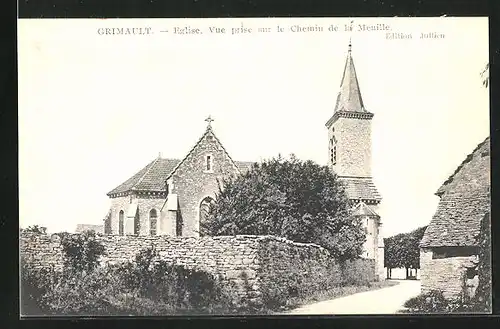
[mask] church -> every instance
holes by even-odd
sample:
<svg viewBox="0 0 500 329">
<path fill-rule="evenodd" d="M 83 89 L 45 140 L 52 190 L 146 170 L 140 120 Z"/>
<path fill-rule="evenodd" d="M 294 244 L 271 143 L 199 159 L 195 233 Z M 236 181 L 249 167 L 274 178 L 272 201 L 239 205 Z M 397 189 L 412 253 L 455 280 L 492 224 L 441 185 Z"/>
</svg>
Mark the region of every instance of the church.
<svg viewBox="0 0 500 329">
<path fill-rule="evenodd" d="M 199 236 L 199 223 L 205 219 L 209 205 L 215 200 L 219 179 L 233 175 L 240 175 L 251 168 L 251 162 L 233 160 L 215 134 L 211 124 L 212 120 L 209 116 L 206 130 L 183 159 L 156 158 L 135 174 L 107 194 L 111 201 L 111 207 L 104 221 L 104 233 L 110 234 L 126 235 L 130 234 L 147 235 Z M 371 170 L 371 125 L 374 114 L 366 109 L 363 102 L 352 56 L 351 44 L 349 44 L 348 53 L 337 99 L 332 117 L 326 123 L 329 143 L 328 154 L 328 164 L 345 184 L 348 197 L 353 206 L 352 215 L 361 218 L 367 236 L 362 257 L 374 259 L 379 277 L 384 278 L 382 225 L 378 210 L 381 198 L 373 182 Z"/>
</svg>

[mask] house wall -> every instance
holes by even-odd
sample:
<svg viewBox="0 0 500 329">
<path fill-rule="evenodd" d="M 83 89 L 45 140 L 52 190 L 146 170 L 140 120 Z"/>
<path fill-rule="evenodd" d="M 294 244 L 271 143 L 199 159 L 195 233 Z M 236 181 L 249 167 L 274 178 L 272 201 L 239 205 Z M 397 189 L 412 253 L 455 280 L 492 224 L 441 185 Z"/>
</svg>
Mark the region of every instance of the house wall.
<svg viewBox="0 0 500 329">
<path fill-rule="evenodd" d="M 426 293 L 435 290 L 441 290 L 446 298 L 457 298 L 462 292 L 464 281 L 464 276 L 467 270 L 465 265 L 469 264 L 472 260 L 476 259 L 476 255 L 448 257 L 436 259 L 433 259 L 433 254 L 437 249 L 426 248 L 422 248 L 420 254 L 420 268 L 421 292 Z M 449 249 L 453 251 L 454 247 Z"/>
</svg>

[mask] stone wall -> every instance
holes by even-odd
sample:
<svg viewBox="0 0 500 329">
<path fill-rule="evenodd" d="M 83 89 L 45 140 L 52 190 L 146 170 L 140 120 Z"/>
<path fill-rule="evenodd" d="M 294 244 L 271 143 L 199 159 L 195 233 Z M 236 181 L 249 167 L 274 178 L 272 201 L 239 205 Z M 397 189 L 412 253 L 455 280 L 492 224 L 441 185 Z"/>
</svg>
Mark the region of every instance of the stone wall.
<svg viewBox="0 0 500 329">
<path fill-rule="evenodd" d="M 467 270 L 466 266 L 476 259 L 475 255 L 467 256 L 461 256 L 438 258 L 433 258 L 434 249 L 421 249 L 420 256 L 420 268 L 421 292 L 426 293 L 435 290 L 442 291 L 444 296 L 447 298 L 457 298 L 462 292 L 464 281 L 464 277 Z"/>
<path fill-rule="evenodd" d="M 133 260 L 139 251 L 151 246 L 155 247 L 161 259 L 173 264 L 206 271 L 220 277 L 234 293 L 235 298 L 258 305 L 263 302 L 263 297 L 268 296 L 269 292 L 281 287 L 280 282 L 299 280 L 298 289 L 325 290 L 328 279 L 333 286 L 342 282 L 340 267 L 329 257 L 328 251 L 318 245 L 296 243 L 288 240 L 269 236 L 242 236 L 198 237 L 143 236 L 98 235 L 97 239 L 102 242 L 105 248 L 105 254 L 101 259 L 101 264 L 115 264 Z M 20 253 L 38 267 L 54 265 L 56 269 L 62 269 L 64 258 L 59 236 L 33 233 L 23 231 L 20 235 Z M 373 262 L 365 264 L 371 268 L 367 272 L 373 272 Z M 360 260 L 358 266 L 364 266 L 366 260 Z M 286 291 L 287 296 L 293 296 L 294 291 Z"/>
</svg>

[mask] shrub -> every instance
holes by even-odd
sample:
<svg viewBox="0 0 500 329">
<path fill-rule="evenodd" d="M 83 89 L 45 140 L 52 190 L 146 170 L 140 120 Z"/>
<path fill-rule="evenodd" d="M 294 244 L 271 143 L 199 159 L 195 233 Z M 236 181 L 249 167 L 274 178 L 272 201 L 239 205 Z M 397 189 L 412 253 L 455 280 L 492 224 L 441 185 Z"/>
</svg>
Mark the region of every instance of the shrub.
<svg viewBox="0 0 500 329">
<path fill-rule="evenodd" d="M 65 233 L 61 234 L 61 241 L 65 258 L 66 269 L 78 272 L 83 272 L 90 273 L 99 265 L 99 257 L 104 254 L 105 249 L 101 242 L 96 240 L 96 236 L 94 231 L 86 231 L 81 234 L 72 234 L 72 235 Z"/>
<path fill-rule="evenodd" d="M 187 269 L 181 266 L 168 264 L 156 259 L 156 251 L 151 248 L 140 252 L 133 262 L 102 267 L 95 266 L 95 258 L 69 256 L 65 267 L 71 267 L 59 272 L 47 268 L 38 269 L 30 262 L 22 259 L 22 299 L 24 315 L 163 315 L 185 313 L 228 313 L 234 309 L 233 298 L 215 276 L 203 271 Z M 77 238 L 75 245 L 75 251 L 69 255 L 85 255 L 85 243 L 80 244 Z M 82 259 L 87 262 L 85 266 L 75 266 L 74 259 Z"/>
<path fill-rule="evenodd" d="M 20 263 L 20 274 L 21 278 L 20 287 L 21 299 L 20 297 L 21 307 L 21 313 L 24 315 L 43 315 L 49 313 L 49 308 L 45 304 L 45 296 L 52 286 L 54 275 L 54 271 L 50 268 L 34 268 L 27 259 L 21 256 Z"/>
<path fill-rule="evenodd" d="M 137 288 L 138 297 L 147 298 L 169 304 L 175 309 L 184 310 L 188 312 L 199 311 L 213 312 L 231 308 L 233 299 L 222 286 L 218 278 L 204 271 L 189 269 L 182 266 L 169 264 L 163 261 L 156 259 L 157 253 L 152 247 L 141 251 L 136 257 L 135 262 L 130 263 L 119 266 L 114 269 L 114 276 L 122 285 L 122 291 L 130 292 Z"/>
<path fill-rule="evenodd" d="M 44 234 L 46 233 L 46 227 L 42 227 L 38 225 L 32 225 L 23 230 L 22 228 L 21 231 L 31 232 L 35 233 Z"/>
<path fill-rule="evenodd" d="M 471 305 L 461 297 L 458 297 L 454 299 L 449 299 L 445 298 L 442 291 L 434 290 L 427 293 L 421 294 L 408 300 L 404 303 L 404 307 L 408 308 L 407 312 L 412 313 L 466 313 L 471 311 Z"/>
<path fill-rule="evenodd" d="M 357 259 L 345 261 L 340 264 L 341 270 L 341 286 L 369 286 L 375 279 L 373 275 L 374 269 L 374 262 L 370 260 L 364 259 Z"/>
</svg>

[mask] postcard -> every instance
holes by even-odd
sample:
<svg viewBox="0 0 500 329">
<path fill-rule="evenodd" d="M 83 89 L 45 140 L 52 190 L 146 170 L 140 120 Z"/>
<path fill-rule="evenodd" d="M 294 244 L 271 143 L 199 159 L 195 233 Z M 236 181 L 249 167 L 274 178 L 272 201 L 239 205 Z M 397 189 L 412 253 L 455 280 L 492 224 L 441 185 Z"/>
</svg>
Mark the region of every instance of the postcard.
<svg viewBox="0 0 500 329">
<path fill-rule="evenodd" d="M 490 172 L 488 26 L 487 17 L 321 18 L 91 19 L 18 19 L 19 125 L 19 246 L 22 317 L 47 316 L 292 315 L 475 313 L 491 313 Z"/>
</svg>

